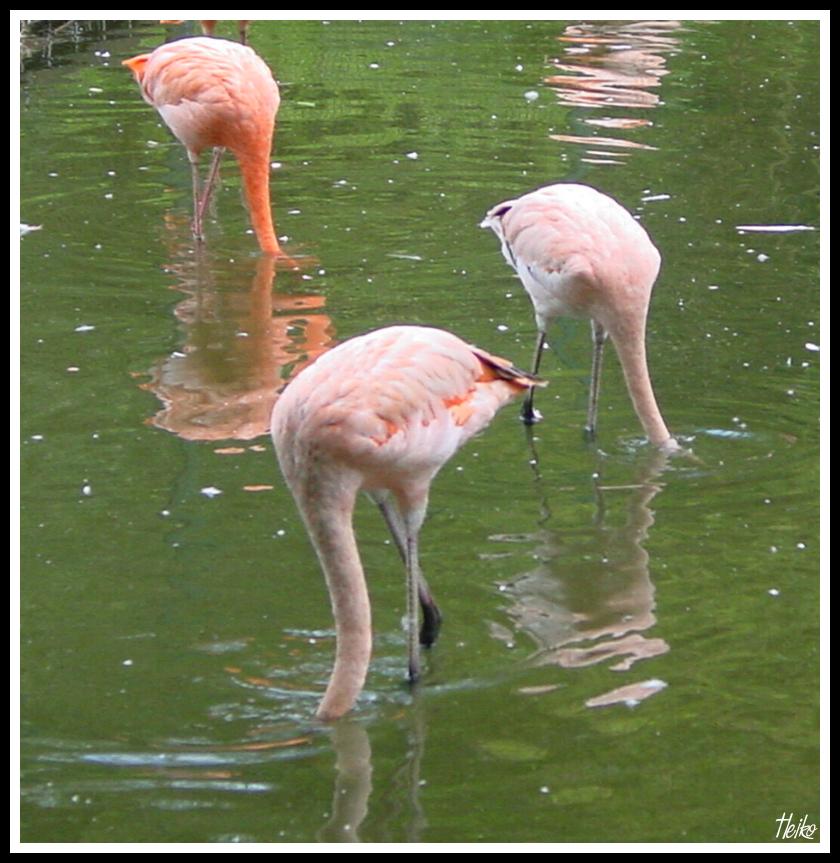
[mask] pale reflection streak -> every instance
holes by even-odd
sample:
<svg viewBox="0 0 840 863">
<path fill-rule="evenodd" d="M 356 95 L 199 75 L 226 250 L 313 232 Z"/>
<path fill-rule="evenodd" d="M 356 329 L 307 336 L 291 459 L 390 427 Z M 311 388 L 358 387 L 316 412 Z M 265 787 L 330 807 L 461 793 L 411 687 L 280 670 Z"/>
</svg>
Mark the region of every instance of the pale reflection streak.
<svg viewBox="0 0 840 863">
<path fill-rule="evenodd" d="M 373 789 L 371 748 L 368 734 L 362 725 L 352 720 L 335 723 L 331 731 L 331 739 L 336 755 L 336 775 L 330 819 L 317 833 L 318 841 L 330 843 L 360 842 L 359 831 L 367 815 L 368 800 Z"/>
<path fill-rule="evenodd" d="M 336 756 L 336 773 L 331 814 L 329 820 L 317 835 L 318 840 L 324 842 L 354 842 L 365 841 L 359 832 L 368 813 L 368 801 L 373 787 L 372 750 L 366 729 L 359 720 L 345 718 L 334 724 L 331 730 L 331 740 Z M 413 843 L 422 842 L 427 822 L 420 798 L 423 785 L 421 774 L 426 736 L 426 721 L 422 706 L 422 700 L 418 700 L 395 717 L 406 729 L 407 737 L 405 758 L 390 777 L 384 777 L 379 780 L 380 789 L 385 789 L 386 822 L 394 827 L 393 841 Z"/>
<path fill-rule="evenodd" d="M 184 257 L 167 268 L 179 278 L 175 288 L 187 295 L 173 310 L 182 332 L 182 347 L 158 361 L 148 373 L 151 379 L 140 386 L 155 393 L 165 407 L 146 422 L 188 440 L 249 440 L 267 434 L 271 410 L 282 384 L 333 343 L 333 327 L 330 317 L 324 313 L 325 297 L 314 293 L 274 294 L 275 268 L 295 269 L 294 259 L 279 259 L 264 255 L 255 261 L 256 270 L 248 290 L 238 291 L 218 288 L 201 249 L 194 259 Z"/>
<path fill-rule="evenodd" d="M 538 646 L 530 661 L 534 665 L 558 665 L 565 668 L 581 668 L 608 661 L 613 671 L 628 671 L 639 661 L 667 653 L 670 646 L 662 639 L 644 634 L 655 624 L 655 589 L 649 572 L 649 556 L 643 545 L 655 520 L 651 504 L 663 487 L 657 481 L 667 463 L 667 456 L 657 450 L 644 464 L 637 482 L 630 486 L 616 487 L 597 485 L 598 513 L 586 547 L 585 564 L 566 565 L 570 540 L 560 532 L 545 528 L 533 537 L 497 537 L 500 541 L 534 539 L 539 543 L 536 553 L 541 562 L 538 567 L 499 587 L 511 603 L 506 611 L 517 631 L 526 633 Z M 665 686 L 656 680 L 642 683 L 587 699 L 587 706 L 642 700 Z M 606 499 L 628 491 L 625 524 L 619 528 L 606 525 Z M 580 543 L 576 543 L 575 556 L 580 559 Z"/>
<path fill-rule="evenodd" d="M 570 25 L 558 39 L 564 46 L 564 56 L 549 61 L 558 73 L 546 77 L 543 82 L 555 92 L 561 105 L 576 108 L 601 108 L 613 111 L 618 108 L 651 110 L 662 104 L 657 92 L 662 77 L 668 74 L 666 66 L 668 56 L 679 50 L 679 39 L 673 35 L 682 25 L 676 21 L 645 21 L 641 22 L 601 22 Z M 553 140 L 582 145 L 589 149 L 582 161 L 599 164 L 622 163 L 622 156 L 632 150 L 656 148 L 646 144 L 617 136 L 555 134 L 550 136 Z M 586 126 L 627 131 L 652 125 L 651 119 L 634 116 L 587 116 L 581 119 Z"/>
</svg>

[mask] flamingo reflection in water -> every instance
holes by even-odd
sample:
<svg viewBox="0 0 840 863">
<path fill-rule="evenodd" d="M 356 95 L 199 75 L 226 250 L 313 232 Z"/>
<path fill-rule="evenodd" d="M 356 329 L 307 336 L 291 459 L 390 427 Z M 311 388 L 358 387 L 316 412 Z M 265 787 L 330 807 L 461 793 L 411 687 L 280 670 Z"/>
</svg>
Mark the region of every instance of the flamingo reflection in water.
<svg viewBox="0 0 840 863">
<path fill-rule="evenodd" d="M 667 61 L 680 51 L 680 21 L 636 21 L 632 22 L 588 22 L 569 25 L 557 39 L 564 48 L 562 56 L 550 59 L 549 63 L 557 71 L 544 79 L 545 85 L 557 95 L 559 104 L 574 109 L 569 119 L 569 126 L 580 125 L 577 135 L 570 130 L 550 134 L 552 140 L 584 147 L 580 162 L 592 164 L 624 164 L 628 156 L 636 151 L 657 149 L 653 144 L 631 138 L 630 133 L 654 125 L 649 112 L 661 105 L 659 90 L 663 77 L 668 74 Z"/>
<path fill-rule="evenodd" d="M 151 379 L 140 386 L 153 392 L 165 406 L 147 422 L 187 440 L 252 440 L 268 433 L 270 416 L 279 388 L 333 343 L 333 324 L 325 310 L 326 296 L 312 292 L 273 293 L 276 267 L 282 262 L 264 255 L 254 262 L 257 268 L 248 291 L 235 291 L 222 284 L 208 261 L 185 258 L 168 268 L 180 276 L 175 288 L 187 295 L 174 309 L 183 334 L 180 348 L 158 362 L 148 373 Z M 297 272 L 286 272 L 283 277 L 297 282 Z"/>
<path fill-rule="evenodd" d="M 505 610 L 513 628 L 495 623 L 490 634 L 512 647 L 523 633 L 537 646 L 528 664 L 577 669 L 608 662 L 611 670 L 628 674 L 638 663 L 667 653 L 670 649 L 665 639 L 647 634 L 656 624 L 654 583 L 650 575 L 650 556 L 644 546 L 655 520 L 653 500 L 662 490 L 661 474 L 669 467 L 669 455 L 659 450 L 645 451 L 634 482 L 610 486 L 599 480 L 595 485 L 597 508 L 594 526 L 563 529 L 545 527 L 534 535 L 498 535 L 491 538 L 512 548 L 524 544 L 535 549 L 528 554 L 541 561 L 537 567 L 499 585 L 500 593 L 509 603 Z M 649 677 L 587 699 L 588 707 L 639 701 L 663 689 L 663 682 Z M 616 500 L 624 496 L 626 507 L 623 525 L 613 526 L 607 499 Z M 523 694 L 542 694 L 558 688 L 559 684 L 522 688 Z M 544 504 L 545 521 L 551 516 L 548 505 Z"/>
</svg>

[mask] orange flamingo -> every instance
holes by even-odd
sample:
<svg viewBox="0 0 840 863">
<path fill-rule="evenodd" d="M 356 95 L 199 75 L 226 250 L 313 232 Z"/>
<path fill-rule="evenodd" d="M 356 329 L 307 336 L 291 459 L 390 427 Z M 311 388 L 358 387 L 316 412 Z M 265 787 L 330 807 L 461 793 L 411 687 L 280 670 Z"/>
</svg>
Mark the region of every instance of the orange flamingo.
<svg viewBox="0 0 840 863">
<path fill-rule="evenodd" d="M 204 36 L 211 37 L 215 35 L 215 31 L 218 20 L 199 20 L 200 27 Z M 250 24 L 250 20 L 237 20 L 240 42 L 247 45 L 247 32 Z M 160 24 L 171 25 L 179 25 L 184 23 L 184 19 L 160 19 Z"/>
<path fill-rule="evenodd" d="M 646 320 L 651 292 L 659 270 L 660 255 L 646 232 L 622 206 L 610 197 L 584 185 L 561 183 L 540 188 L 519 198 L 502 202 L 490 210 L 480 226 L 492 229 L 500 239 L 504 258 L 516 271 L 533 304 L 538 332 L 532 367 L 533 375 L 537 374 L 548 327 L 560 316 L 592 319 L 593 358 L 586 432 L 595 435 L 603 349 L 607 337 L 612 336 L 636 413 L 652 444 L 671 451 L 678 448 L 660 413 L 649 376 L 645 345 Z M 542 418 L 534 408 L 534 392 L 531 388 L 522 411 L 523 420 L 530 425 Z"/>
<path fill-rule="evenodd" d="M 441 616 L 419 568 L 418 537 L 425 515 L 430 485 L 437 472 L 464 442 L 486 426 L 497 411 L 520 393 L 541 382 L 505 361 L 467 344 L 444 330 L 398 325 L 349 340 L 323 354 L 289 383 L 277 400 L 270 427 L 281 470 L 292 493 L 321 564 L 328 585 L 336 626 L 337 643 L 334 669 L 316 717 L 332 721 L 350 710 L 363 686 L 371 654 L 371 613 L 363 569 L 353 533 L 352 516 L 358 491 L 368 491 L 381 510 L 406 567 L 408 620 L 408 675 L 413 682 L 420 676 L 419 645 L 431 646 L 437 634 Z M 423 612 L 422 630 L 419 619 L 419 606 Z"/>
<path fill-rule="evenodd" d="M 199 23 L 202 29 L 202 33 L 206 36 L 213 36 L 218 20 L 200 20 Z M 239 36 L 242 44 L 247 44 L 247 30 L 251 20 L 237 20 Z"/>
<path fill-rule="evenodd" d="M 268 66 L 250 47 L 226 40 L 198 36 L 166 44 L 151 52 L 122 62 L 133 72 L 145 101 L 155 107 L 171 131 L 186 148 L 192 169 L 194 214 L 193 231 L 198 240 L 203 237 L 203 217 L 218 171 L 223 149 L 231 149 L 239 163 L 252 224 L 261 249 L 267 254 L 282 255 L 273 225 L 269 189 L 270 157 L 275 117 L 280 103 L 278 87 Z M 215 151 L 207 181 L 202 192 L 199 168 L 200 153 L 211 146 Z"/>
</svg>

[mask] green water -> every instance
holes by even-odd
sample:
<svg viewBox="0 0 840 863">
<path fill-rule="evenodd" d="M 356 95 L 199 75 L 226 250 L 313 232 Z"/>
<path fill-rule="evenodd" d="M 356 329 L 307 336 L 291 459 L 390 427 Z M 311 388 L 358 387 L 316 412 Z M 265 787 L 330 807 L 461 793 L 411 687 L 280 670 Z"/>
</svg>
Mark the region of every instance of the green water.
<svg viewBox="0 0 840 863">
<path fill-rule="evenodd" d="M 296 22 L 254 22 L 249 39 L 283 83 L 272 182 L 276 226 L 302 269 L 267 268 L 250 236 L 235 167 L 227 163 L 203 252 L 190 239 L 190 172 L 185 156 L 119 62 L 165 40 L 158 22 L 89 24 L 30 45 L 21 76 L 21 221 L 41 228 L 21 238 L 21 835 L 24 842 L 772 842 L 785 813 L 819 826 L 819 25 L 815 22 Z M 535 330 L 529 302 L 480 219 L 494 203 L 558 179 L 589 183 L 615 196 L 640 217 L 664 255 L 648 326 L 652 375 L 666 421 L 697 458 L 663 461 L 644 444 L 612 351 L 607 352 L 598 445 L 583 441 L 590 339 L 583 322 L 558 327 L 542 368 L 551 385 L 539 397 L 544 419 L 530 444 L 512 408 L 458 454 L 437 479 L 422 539 L 423 565 L 446 617 L 439 643 L 424 657 L 426 677 L 413 694 L 404 686 L 403 575 L 374 507 L 360 503 L 356 528 L 374 605 L 375 656 L 363 697 L 351 716 L 329 729 L 311 719 L 332 664 L 332 622 L 322 578 L 263 431 L 274 391 L 300 363 L 335 340 L 396 321 L 435 324 L 521 364 L 528 364 Z"/>
</svg>

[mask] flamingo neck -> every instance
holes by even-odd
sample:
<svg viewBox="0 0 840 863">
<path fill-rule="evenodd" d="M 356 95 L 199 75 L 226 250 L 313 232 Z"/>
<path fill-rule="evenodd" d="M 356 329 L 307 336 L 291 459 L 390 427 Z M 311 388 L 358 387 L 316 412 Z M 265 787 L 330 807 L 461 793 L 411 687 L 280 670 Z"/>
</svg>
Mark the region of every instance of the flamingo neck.
<svg viewBox="0 0 840 863">
<path fill-rule="evenodd" d="M 267 254 L 278 255 L 281 251 L 274 228 L 271 208 L 270 191 L 270 168 L 268 154 L 257 156 L 236 153 L 243 179 L 246 201 L 249 209 L 252 226 L 262 251 Z"/>
<path fill-rule="evenodd" d="M 356 491 L 333 486 L 323 495 L 319 489 L 306 489 L 303 494 L 297 494 L 301 511 L 328 585 L 336 629 L 336 658 L 326 692 L 316 714 L 319 719 L 330 720 L 340 717 L 352 707 L 364 684 L 372 648 L 371 613 L 365 578 L 352 527 L 352 514 Z"/>
<path fill-rule="evenodd" d="M 649 440 L 653 445 L 667 450 L 676 444 L 660 412 L 650 380 L 646 358 L 644 335 L 631 339 L 622 339 L 615 333 L 611 333 L 622 368 L 626 384 L 637 415 Z"/>
</svg>

